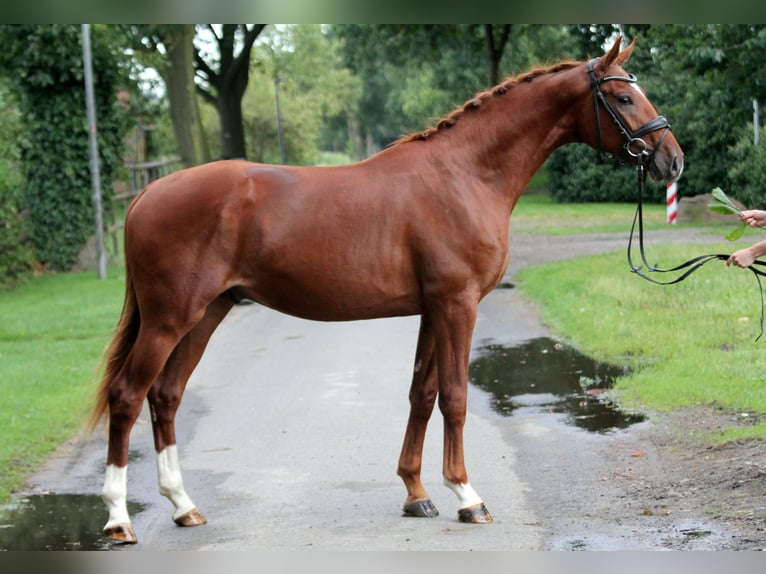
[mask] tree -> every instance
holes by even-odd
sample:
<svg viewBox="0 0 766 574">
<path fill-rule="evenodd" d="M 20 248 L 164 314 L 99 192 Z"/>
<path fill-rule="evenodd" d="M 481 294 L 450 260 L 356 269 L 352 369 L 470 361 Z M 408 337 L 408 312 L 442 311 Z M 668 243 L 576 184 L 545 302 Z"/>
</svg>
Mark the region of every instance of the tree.
<svg viewBox="0 0 766 574">
<path fill-rule="evenodd" d="M 254 42 L 266 24 L 257 24 L 250 26 L 243 24 L 224 24 L 219 30 L 214 25 L 205 25 L 204 28 L 217 43 L 217 55 L 213 54 L 208 55 L 209 61 L 204 58 L 204 52 L 200 49 L 195 50 L 195 63 L 197 74 L 202 80 L 198 87 L 199 94 L 217 109 L 220 121 L 222 142 L 222 157 L 227 158 L 246 158 L 246 152 L 241 101 L 248 84 L 250 69 L 250 58 Z"/>
<path fill-rule="evenodd" d="M 346 64 L 363 82 L 363 91 L 357 123 L 378 146 L 384 146 L 404 134 L 424 127 L 424 120 L 431 120 L 448 112 L 450 108 L 470 98 L 473 94 L 499 82 L 503 76 L 521 72 L 541 62 L 572 57 L 573 43 L 565 26 L 506 25 L 335 25 L 332 30 L 343 42 L 343 52 Z"/>
<path fill-rule="evenodd" d="M 87 121 L 85 107 L 81 36 L 81 27 L 74 25 L 0 25 L 0 37 L 3 47 L 0 72 L 13 80 L 9 85 L 16 97 L 23 133 L 19 139 L 19 159 L 23 179 L 20 208 L 28 210 L 31 240 L 38 262 L 55 270 L 67 270 L 75 263 L 80 252 L 93 231 L 94 224 L 89 164 Z M 104 181 L 110 181 L 122 162 L 123 135 L 126 127 L 126 119 L 115 99 L 117 88 L 125 79 L 122 74 L 125 66 L 110 29 L 103 26 L 93 26 L 92 42 L 101 172 Z M 102 188 L 107 199 L 111 191 L 109 185 Z"/>
<path fill-rule="evenodd" d="M 248 151 L 257 162 L 280 162 L 275 103 L 275 85 L 278 79 L 282 115 L 283 137 L 287 163 L 294 164 L 315 163 L 320 137 L 327 134 L 326 125 L 346 124 L 343 137 L 336 132 L 327 140 L 334 140 L 327 148 L 348 153 L 348 121 L 356 117 L 362 82 L 344 67 L 339 52 L 337 39 L 325 33 L 322 26 L 302 24 L 271 26 L 262 35 L 254 49 L 251 82 L 243 100 L 246 105 L 245 124 L 250 143 Z"/>
<path fill-rule="evenodd" d="M 178 25 L 136 25 L 127 27 L 128 36 L 138 58 L 143 65 L 153 68 L 160 74 L 166 87 L 177 150 L 183 164 L 188 167 L 210 161 L 210 153 L 202 126 L 195 82 L 195 71 L 194 64 L 196 51 L 194 46 L 195 26 L 190 24 Z"/>
<path fill-rule="evenodd" d="M 686 155 L 684 176 L 679 185 L 681 192 L 690 195 L 709 193 L 713 187 L 720 187 L 737 199 L 737 190 L 729 178 L 729 169 L 738 161 L 733 154 L 742 131 L 753 119 L 752 100 L 766 101 L 766 82 L 761 71 L 766 53 L 766 25 L 650 25 L 645 31 L 651 58 L 643 73 L 654 78 L 645 87 L 659 93 L 662 112 L 670 118 L 674 132 Z"/>
<path fill-rule="evenodd" d="M 500 67 L 506 45 L 507 45 L 512 29 L 513 24 L 506 24 L 498 26 L 491 24 L 484 24 L 484 32 L 489 71 L 489 82 L 488 87 L 492 87 L 500 83 L 501 78 L 500 71 Z"/>
</svg>

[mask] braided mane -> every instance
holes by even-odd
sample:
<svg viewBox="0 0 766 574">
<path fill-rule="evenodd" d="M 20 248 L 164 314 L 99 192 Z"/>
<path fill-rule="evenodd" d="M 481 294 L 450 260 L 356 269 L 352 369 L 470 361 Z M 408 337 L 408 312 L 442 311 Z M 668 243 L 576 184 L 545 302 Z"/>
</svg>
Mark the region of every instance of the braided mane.
<svg viewBox="0 0 766 574">
<path fill-rule="evenodd" d="M 440 131 L 451 128 L 466 112 L 480 109 L 484 104 L 495 97 L 505 95 L 518 84 L 529 83 L 540 76 L 571 69 L 582 64 L 582 62 L 570 61 L 565 61 L 548 67 L 541 67 L 507 79 L 490 90 L 479 93 L 464 104 L 440 119 L 435 125 L 423 131 L 416 132 L 406 135 L 392 143 L 391 147 L 407 142 L 427 140 Z"/>
</svg>

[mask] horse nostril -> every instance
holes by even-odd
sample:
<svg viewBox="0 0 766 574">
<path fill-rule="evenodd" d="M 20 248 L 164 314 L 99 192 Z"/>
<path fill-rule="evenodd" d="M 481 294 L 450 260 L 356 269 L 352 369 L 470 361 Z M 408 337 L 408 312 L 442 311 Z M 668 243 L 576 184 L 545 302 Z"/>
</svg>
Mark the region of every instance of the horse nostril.
<svg viewBox="0 0 766 574">
<path fill-rule="evenodd" d="M 678 155 L 674 155 L 671 163 L 670 170 L 670 174 L 674 177 L 678 177 L 681 173 L 683 169 L 683 161 Z"/>
</svg>

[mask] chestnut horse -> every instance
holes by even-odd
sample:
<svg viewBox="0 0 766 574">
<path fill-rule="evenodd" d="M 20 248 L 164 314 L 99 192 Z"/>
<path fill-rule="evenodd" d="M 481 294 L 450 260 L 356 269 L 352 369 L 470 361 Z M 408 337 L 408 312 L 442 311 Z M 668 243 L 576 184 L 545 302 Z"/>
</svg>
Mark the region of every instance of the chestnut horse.
<svg viewBox="0 0 766 574">
<path fill-rule="evenodd" d="M 620 52 L 621 37 L 606 54 L 589 62 L 565 62 L 517 76 L 477 96 L 424 132 L 413 134 L 364 161 L 340 167 L 294 167 L 256 164 L 237 160 L 221 161 L 182 170 L 151 183 L 131 204 L 125 223 L 126 297 L 114 338 L 105 356 L 106 366 L 92 418 L 93 427 L 108 413 L 108 457 L 102 497 L 110 513 L 104 531 L 111 540 L 136 543 L 126 504 L 129 434 L 146 398 L 150 407 L 161 492 L 174 504 L 173 520 L 184 527 L 206 523 L 183 487 L 173 422 L 187 382 L 216 327 L 239 300 L 247 299 L 297 317 L 321 321 L 341 321 L 411 315 L 421 316 L 410 398 L 410 412 L 397 471 L 406 488 L 404 514 L 429 517 L 438 515 L 420 478 L 424 436 L 436 399 L 444 420 L 443 479 L 457 496 L 459 521 L 477 523 L 493 520 L 480 497 L 470 484 L 464 463 L 463 429 L 466 418 L 467 368 L 478 304 L 502 279 L 508 261 L 509 217 L 527 182 L 555 148 L 570 142 L 583 142 L 596 149 L 645 165 L 655 180 L 675 181 L 683 170 L 683 154 L 664 117 L 659 117 L 634 77 L 621 69 L 636 41 Z"/>
</svg>

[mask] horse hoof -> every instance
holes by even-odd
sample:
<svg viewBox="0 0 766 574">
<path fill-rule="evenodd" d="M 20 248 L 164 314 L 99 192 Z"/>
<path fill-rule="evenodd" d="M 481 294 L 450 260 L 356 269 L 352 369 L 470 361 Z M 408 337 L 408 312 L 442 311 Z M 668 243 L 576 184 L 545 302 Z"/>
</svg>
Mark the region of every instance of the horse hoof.
<svg viewBox="0 0 766 574">
<path fill-rule="evenodd" d="M 458 512 L 459 522 L 466 523 L 480 524 L 483 523 L 492 523 L 493 520 L 485 505 L 482 503 L 476 505 L 461 509 Z"/>
<path fill-rule="evenodd" d="M 174 519 L 175 524 L 179 526 L 188 527 L 203 525 L 207 523 L 206 518 L 196 509 L 198 508 L 194 508 L 182 515 Z"/>
<path fill-rule="evenodd" d="M 437 509 L 430 499 L 424 499 L 426 500 L 421 500 L 408 504 L 403 507 L 404 516 L 413 517 L 423 517 L 432 518 L 436 517 L 440 514 Z"/>
<path fill-rule="evenodd" d="M 120 524 L 113 526 L 104 529 L 104 533 L 107 539 L 122 544 L 137 544 L 137 538 L 133 529 L 130 523 Z"/>
</svg>

